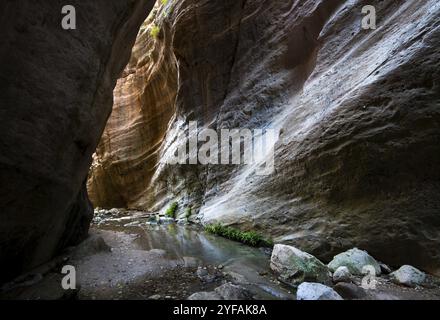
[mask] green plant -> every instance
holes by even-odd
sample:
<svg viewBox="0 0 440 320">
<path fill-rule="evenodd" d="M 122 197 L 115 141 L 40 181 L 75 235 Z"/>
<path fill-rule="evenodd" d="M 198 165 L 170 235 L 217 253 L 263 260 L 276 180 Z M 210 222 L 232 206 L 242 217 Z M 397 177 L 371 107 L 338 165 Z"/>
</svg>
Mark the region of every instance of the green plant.
<svg viewBox="0 0 440 320">
<path fill-rule="evenodd" d="M 168 208 L 167 208 L 165 212 L 166 216 L 170 217 L 171 218 L 175 219 L 176 215 L 176 211 L 178 206 L 178 203 L 176 202 L 172 202 Z"/>
<path fill-rule="evenodd" d="M 156 25 L 153 25 L 150 31 L 150 35 L 155 38 L 157 38 L 160 32 L 160 27 Z"/>
<path fill-rule="evenodd" d="M 214 224 L 210 224 L 205 226 L 205 230 L 209 233 L 224 237 L 225 238 L 252 246 L 273 246 L 272 241 L 266 239 L 261 235 L 255 231 L 243 231 L 230 227 L 225 226 L 219 223 Z"/>
<path fill-rule="evenodd" d="M 185 213 L 185 217 L 187 220 L 191 217 L 192 213 L 192 211 L 190 207 L 188 207 L 187 209 L 186 207 Z"/>
</svg>

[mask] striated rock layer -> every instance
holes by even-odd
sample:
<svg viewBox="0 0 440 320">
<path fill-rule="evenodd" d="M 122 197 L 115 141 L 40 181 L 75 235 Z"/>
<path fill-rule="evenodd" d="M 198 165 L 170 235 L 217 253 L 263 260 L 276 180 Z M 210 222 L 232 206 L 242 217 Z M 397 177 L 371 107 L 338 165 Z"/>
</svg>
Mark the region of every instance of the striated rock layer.
<svg viewBox="0 0 440 320">
<path fill-rule="evenodd" d="M 168 32 L 168 26 L 163 26 L 160 33 L 156 36 L 151 35 L 154 19 L 158 11 L 157 6 L 141 28 L 133 50 L 132 56 L 122 76 L 118 81 L 114 93 L 115 99 L 112 113 L 107 124 L 96 152 L 88 183 L 90 196 L 96 206 L 109 207 L 138 207 L 145 202 L 146 193 L 160 156 L 159 151 L 168 128 L 168 124 L 175 111 L 174 105 L 177 89 L 177 66 L 173 52 L 169 50 L 171 43 L 171 36 Z"/>
<path fill-rule="evenodd" d="M 60 250 L 81 240 L 86 236 L 93 211 L 86 193 L 86 180 L 93 153 L 98 143 L 112 106 L 112 92 L 116 81 L 130 57 L 130 52 L 140 26 L 154 5 L 152 0 L 120 0 L 68 1 L 76 7 L 77 21 L 77 30 L 63 30 L 61 26 L 63 1 L 46 1 L 8 0 L 0 2 L 0 205 L 0 283 L 49 259 Z"/>
<path fill-rule="evenodd" d="M 178 199 L 180 214 L 187 205 L 194 208 L 203 224 L 218 221 L 264 232 L 277 242 L 292 244 L 328 262 L 334 254 L 355 246 L 392 265 L 411 264 L 440 275 L 440 119 L 439 30 L 440 4 L 434 0 L 414 1 L 323 1 L 241 0 L 209 1 L 182 0 L 168 2 L 155 17 L 154 26 L 160 26 L 159 38 L 149 40 L 141 33 L 132 59 L 115 92 L 115 109 L 97 153 L 89 182 L 89 190 L 96 205 L 107 207 L 117 205 L 158 210 Z M 255 175 L 255 166 L 187 165 L 166 165 L 156 160 L 169 158 L 177 146 L 186 142 L 177 129 L 186 129 L 189 120 L 197 120 L 201 126 L 213 128 L 279 128 L 279 139 L 275 146 L 275 172 L 267 176 Z M 373 3 L 377 11 L 377 30 L 361 29 L 362 6 Z M 149 51 L 155 53 L 147 65 L 142 62 Z M 164 74 L 175 69 L 178 77 Z"/>
</svg>

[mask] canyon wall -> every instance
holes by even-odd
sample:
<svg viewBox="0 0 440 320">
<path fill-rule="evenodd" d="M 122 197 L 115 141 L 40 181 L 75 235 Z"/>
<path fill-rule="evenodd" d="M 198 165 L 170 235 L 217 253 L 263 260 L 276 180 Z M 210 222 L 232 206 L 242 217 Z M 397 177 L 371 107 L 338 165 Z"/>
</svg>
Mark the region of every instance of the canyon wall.
<svg viewBox="0 0 440 320">
<path fill-rule="evenodd" d="M 96 206 L 115 207 L 142 207 L 148 194 L 147 190 L 159 159 L 159 151 L 168 128 L 168 124 L 175 111 L 174 105 L 177 89 L 177 66 L 173 52 L 169 49 L 171 45 L 171 36 L 169 26 L 164 23 L 156 36 L 151 35 L 156 15 L 160 15 L 157 5 L 142 26 L 133 50 L 131 59 L 118 82 L 114 91 L 115 96 L 113 110 L 106 127 L 96 152 L 88 182 L 90 196 Z"/>
<path fill-rule="evenodd" d="M 63 0 L 42 1 L 7 0 L 0 3 L 0 221 L 0 283 L 48 260 L 65 247 L 79 242 L 87 235 L 89 224 L 93 214 L 93 209 L 87 197 L 86 180 L 92 157 L 112 108 L 112 90 L 128 60 L 139 28 L 153 7 L 154 0 L 120 0 L 68 1 L 76 7 L 77 30 L 65 30 L 61 27 Z"/>
<path fill-rule="evenodd" d="M 440 79 L 439 71 L 440 5 L 436 0 L 411 1 L 228 0 L 222 1 L 171 0 L 164 6 L 160 6 L 144 27 L 160 34 L 140 33 L 132 58 L 115 91 L 115 107 L 95 157 L 88 186 L 93 204 L 104 207 L 121 206 L 162 211 L 171 201 L 179 201 L 179 214 L 189 205 L 197 215 L 193 217 L 205 224 L 218 221 L 245 229 L 254 229 L 272 237 L 274 241 L 292 244 L 325 260 L 350 247 L 357 246 L 367 250 L 374 256 L 392 265 L 413 264 L 427 271 L 440 274 Z M 275 171 L 265 177 L 254 173 L 258 165 L 165 165 L 162 160 L 170 158 L 178 146 L 186 143 L 182 130 L 188 132 L 188 121 L 198 121 L 200 128 L 274 128 L 280 133 L 275 148 Z M 377 9 L 377 30 L 361 29 L 362 7 L 372 3 Z"/>
</svg>

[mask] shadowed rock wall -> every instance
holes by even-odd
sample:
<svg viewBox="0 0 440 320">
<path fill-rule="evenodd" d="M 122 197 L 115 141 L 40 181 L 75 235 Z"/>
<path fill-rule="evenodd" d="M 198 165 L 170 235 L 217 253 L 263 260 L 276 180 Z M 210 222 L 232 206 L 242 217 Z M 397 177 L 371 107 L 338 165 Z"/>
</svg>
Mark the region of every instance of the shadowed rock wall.
<svg viewBox="0 0 440 320">
<path fill-rule="evenodd" d="M 154 5 L 154 0 L 119 0 L 69 1 L 77 10 L 77 29 L 66 31 L 61 28 L 61 8 L 67 3 L 59 0 L 41 1 L 19 0 L 7 0 L 0 3 L 0 261 L 1 268 L 0 282 L 46 261 L 66 246 L 76 244 L 86 236 L 93 211 L 86 192 L 86 180 L 93 153 L 97 145 L 112 107 L 112 91 L 119 76 L 130 57 L 130 52 L 140 26 Z"/>
</svg>

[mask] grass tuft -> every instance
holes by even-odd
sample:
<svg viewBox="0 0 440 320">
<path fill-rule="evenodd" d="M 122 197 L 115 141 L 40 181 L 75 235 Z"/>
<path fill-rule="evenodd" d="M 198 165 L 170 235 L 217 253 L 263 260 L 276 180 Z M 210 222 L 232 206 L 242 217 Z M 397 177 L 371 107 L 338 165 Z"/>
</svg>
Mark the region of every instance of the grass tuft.
<svg viewBox="0 0 440 320">
<path fill-rule="evenodd" d="M 217 235 L 235 241 L 243 243 L 247 245 L 254 246 L 254 247 L 261 246 L 269 247 L 273 245 L 272 241 L 266 239 L 261 235 L 255 231 L 243 231 L 230 227 L 225 226 L 219 223 L 214 224 L 210 224 L 205 226 L 205 230 L 209 233 Z"/>
<path fill-rule="evenodd" d="M 176 209 L 177 211 L 178 204 L 177 202 L 173 202 L 167 209 L 165 212 L 166 216 L 167 216 L 174 219 L 176 218 Z"/>
<path fill-rule="evenodd" d="M 151 28 L 150 33 L 150 35 L 154 38 L 158 38 L 158 36 L 160 32 L 160 27 L 159 27 L 156 25 L 155 25 Z"/>
</svg>

